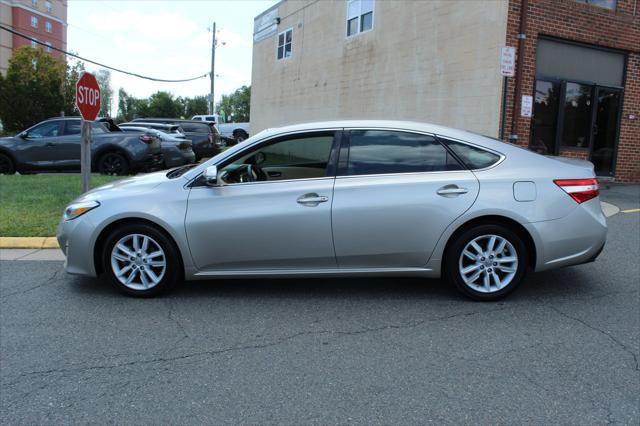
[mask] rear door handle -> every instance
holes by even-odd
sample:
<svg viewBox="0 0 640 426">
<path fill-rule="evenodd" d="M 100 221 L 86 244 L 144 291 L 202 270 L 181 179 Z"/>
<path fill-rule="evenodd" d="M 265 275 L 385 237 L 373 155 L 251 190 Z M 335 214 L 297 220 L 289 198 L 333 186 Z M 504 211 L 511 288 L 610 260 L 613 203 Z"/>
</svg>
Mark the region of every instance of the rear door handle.
<svg viewBox="0 0 640 426">
<path fill-rule="evenodd" d="M 315 193 L 309 193 L 301 196 L 297 199 L 297 203 L 307 206 L 316 206 L 320 203 L 328 202 L 329 198 L 325 196 L 320 196 Z"/>
<path fill-rule="evenodd" d="M 456 185 L 445 185 L 437 190 L 437 194 L 445 197 L 458 196 L 456 195 L 466 194 L 468 191 L 468 189 L 459 187 Z"/>
</svg>

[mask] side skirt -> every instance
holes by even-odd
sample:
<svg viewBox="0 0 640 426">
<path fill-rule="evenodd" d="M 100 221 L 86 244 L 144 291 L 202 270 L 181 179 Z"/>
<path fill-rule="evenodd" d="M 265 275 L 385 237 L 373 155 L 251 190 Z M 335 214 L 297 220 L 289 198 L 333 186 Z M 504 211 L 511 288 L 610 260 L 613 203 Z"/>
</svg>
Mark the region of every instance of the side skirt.
<svg viewBox="0 0 640 426">
<path fill-rule="evenodd" d="M 421 268 L 351 268 L 349 269 L 276 269 L 270 270 L 266 269 L 260 270 L 235 270 L 201 271 L 197 272 L 186 278 L 195 280 L 210 279 L 258 278 L 267 278 L 322 277 L 372 276 L 407 276 L 437 278 L 440 275 L 435 271 L 431 269 Z"/>
</svg>

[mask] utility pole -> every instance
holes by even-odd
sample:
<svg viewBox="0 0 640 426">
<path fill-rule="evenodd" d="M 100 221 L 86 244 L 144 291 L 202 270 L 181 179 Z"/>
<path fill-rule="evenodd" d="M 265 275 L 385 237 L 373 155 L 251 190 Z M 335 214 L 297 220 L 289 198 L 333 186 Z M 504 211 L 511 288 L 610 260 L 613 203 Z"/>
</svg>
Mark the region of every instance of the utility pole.
<svg viewBox="0 0 640 426">
<path fill-rule="evenodd" d="M 215 67 L 215 51 L 217 43 L 216 34 L 216 24 L 217 23 L 213 22 L 212 33 L 212 42 L 211 63 L 211 67 L 210 80 L 211 84 L 210 97 L 210 113 L 215 115 L 214 91 Z"/>
</svg>

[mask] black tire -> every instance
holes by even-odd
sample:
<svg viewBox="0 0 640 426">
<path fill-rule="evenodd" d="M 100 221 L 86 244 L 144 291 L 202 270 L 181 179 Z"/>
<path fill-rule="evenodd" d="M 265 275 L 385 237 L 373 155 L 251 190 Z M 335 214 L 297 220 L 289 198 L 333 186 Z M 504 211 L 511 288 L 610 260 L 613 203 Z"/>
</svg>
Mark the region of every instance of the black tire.
<svg viewBox="0 0 640 426">
<path fill-rule="evenodd" d="M 463 294 L 475 300 L 482 301 L 494 301 L 502 299 L 514 290 L 521 282 L 526 272 L 528 261 L 527 247 L 520 236 L 515 232 L 504 226 L 496 224 L 482 224 L 466 230 L 457 235 L 449 245 L 445 254 L 444 275 L 449 283 L 453 285 Z M 470 286 L 465 282 L 460 269 L 465 263 L 469 263 L 473 266 L 478 265 L 482 270 L 477 282 L 479 284 L 484 275 L 492 271 L 501 278 L 511 275 L 502 270 L 503 264 L 484 257 L 478 257 L 475 261 L 465 257 L 461 260 L 465 247 L 476 239 L 485 236 L 497 236 L 505 240 L 512 245 L 494 256 L 498 261 L 501 257 L 505 260 L 512 257 L 517 257 L 517 267 L 509 269 L 516 270 L 509 282 L 503 287 L 499 289 L 494 284 L 495 280 L 489 276 L 490 288 L 494 285 L 495 289 L 486 292 L 475 290 L 473 281 Z M 511 249 L 515 250 L 515 255 L 504 255 Z M 470 280 L 476 272 L 468 272 Z M 480 238 L 479 242 L 488 241 L 490 237 L 485 240 Z M 501 266 L 491 266 L 497 264 Z"/>
<path fill-rule="evenodd" d="M 13 161 L 8 155 L 0 153 L 0 174 L 4 174 L 9 175 L 15 174 L 16 170 Z"/>
<path fill-rule="evenodd" d="M 117 152 L 107 152 L 99 157 L 97 161 L 97 168 L 99 173 L 105 175 L 127 175 L 129 172 L 129 165 L 127 159 L 121 154 Z"/>
<path fill-rule="evenodd" d="M 128 224 L 120 227 L 110 234 L 103 246 L 102 255 L 103 269 L 109 280 L 118 290 L 128 295 L 136 297 L 152 297 L 166 291 L 178 282 L 182 276 L 182 266 L 179 252 L 172 240 L 163 232 L 147 224 Z M 119 242 L 123 243 L 128 250 L 134 247 L 125 240 L 135 234 L 149 238 L 148 250 L 158 253 L 158 246 L 163 252 L 163 257 L 154 257 L 154 259 L 165 262 L 164 270 L 160 267 L 152 266 L 149 261 L 141 262 L 145 255 L 138 255 L 135 261 L 115 261 L 118 268 L 123 271 L 129 266 L 133 266 L 136 270 L 130 269 L 125 273 L 120 274 L 126 280 L 130 274 L 129 270 L 134 273 L 134 282 L 127 285 L 120 280 L 112 264 L 112 253 Z M 159 279 L 158 283 L 147 287 L 142 285 L 141 275 L 145 275 L 145 281 L 149 282 L 151 276 L 146 272 L 142 273 L 145 267 L 150 268 Z M 119 254 L 124 254 L 119 250 L 115 251 Z M 137 286 L 141 288 L 132 288 Z"/>
<path fill-rule="evenodd" d="M 233 137 L 236 144 L 242 142 L 248 138 L 248 134 L 242 130 L 237 130 L 233 132 Z"/>
</svg>

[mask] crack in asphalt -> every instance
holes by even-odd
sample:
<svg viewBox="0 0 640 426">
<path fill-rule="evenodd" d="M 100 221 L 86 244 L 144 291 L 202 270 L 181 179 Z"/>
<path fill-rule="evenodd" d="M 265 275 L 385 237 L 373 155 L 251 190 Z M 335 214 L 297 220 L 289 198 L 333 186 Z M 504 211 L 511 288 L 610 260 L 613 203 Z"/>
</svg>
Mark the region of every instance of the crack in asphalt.
<svg viewBox="0 0 640 426">
<path fill-rule="evenodd" d="M 472 316 L 492 313 L 512 309 L 509 307 L 499 307 L 501 308 L 460 313 L 410 322 L 402 324 L 390 324 L 377 327 L 348 331 L 323 330 L 311 331 L 304 331 L 285 336 L 262 344 L 243 345 L 211 350 L 194 352 L 172 357 L 161 357 L 144 360 L 136 360 L 119 364 L 96 365 L 76 368 L 67 368 L 43 370 L 21 373 L 14 382 L 4 384 L 4 386 L 14 386 L 20 383 L 22 378 L 33 376 L 46 376 L 51 374 L 64 373 L 81 373 L 86 371 L 103 370 L 156 363 L 177 361 L 202 356 L 215 356 L 229 352 L 268 348 L 279 345 L 302 336 L 329 334 L 340 336 L 352 336 L 359 335 L 387 330 L 400 329 L 407 329 L 414 328 L 429 323 L 449 320 L 459 317 Z"/>
<path fill-rule="evenodd" d="M 579 318 L 568 314 L 551 305 L 550 304 L 549 308 L 566 318 L 570 319 L 581 324 L 590 329 L 596 331 L 601 334 L 605 336 L 626 352 L 631 355 L 633 359 L 635 364 L 633 369 L 636 371 L 640 371 L 639 367 L 638 358 L 636 354 L 627 346 L 612 335 L 606 331 L 594 326 Z"/>
<path fill-rule="evenodd" d="M 63 269 L 58 269 L 53 272 L 49 278 L 45 278 L 43 282 L 34 286 L 9 293 L 0 295 L 1 300 L 2 298 L 2 303 L 6 302 L 8 298 L 12 297 L 12 296 L 24 294 L 44 286 L 51 283 L 55 282 L 60 279 L 58 275 Z"/>
</svg>

